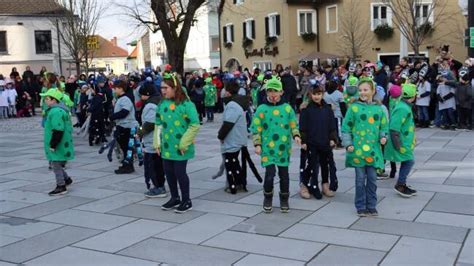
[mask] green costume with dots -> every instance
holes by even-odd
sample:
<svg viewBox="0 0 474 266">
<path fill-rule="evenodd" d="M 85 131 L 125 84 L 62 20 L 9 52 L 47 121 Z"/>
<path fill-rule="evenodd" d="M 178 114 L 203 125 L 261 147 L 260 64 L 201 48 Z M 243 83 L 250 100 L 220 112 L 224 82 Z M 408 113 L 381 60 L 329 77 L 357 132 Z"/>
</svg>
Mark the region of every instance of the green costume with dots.
<svg viewBox="0 0 474 266">
<path fill-rule="evenodd" d="M 66 109 L 68 109 L 62 104 L 57 104 L 50 107 L 45 111 L 46 119 L 44 127 L 44 147 L 46 158 L 50 161 L 66 161 L 74 159 L 74 147 L 72 135 L 72 131 L 73 131 L 69 113 Z M 61 139 L 59 143 L 56 147 L 55 151 L 50 151 L 50 144 L 53 133 L 53 130 L 60 131 L 64 132 Z"/>
<path fill-rule="evenodd" d="M 414 119 L 412 112 L 411 105 L 402 100 L 395 105 L 392 111 L 389 126 L 389 130 L 399 133 L 400 139 L 400 148 L 398 151 L 393 144 L 392 138 L 389 138 L 386 146 L 384 155 L 386 160 L 397 162 L 401 162 L 415 159 L 414 158 L 414 153 L 413 153 L 416 142 L 414 129 L 415 129 Z"/>
<path fill-rule="evenodd" d="M 263 104 L 258 107 L 254 115 L 251 126 L 251 131 L 253 134 L 254 145 L 261 145 L 262 150 L 261 157 L 261 162 L 263 167 L 271 165 L 283 166 L 285 167 L 289 166 L 292 144 L 292 137 L 299 136 L 299 131 L 297 127 L 297 122 L 295 113 L 289 104 L 285 103 L 275 105 Z"/>
<path fill-rule="evenodd" d="M 205 94 L 205 97 L 204 101 L 205 107 L 214 107 L 216 103 L 217 91 L 216 87 L 211 83 L 210 84 L 206 84 L 203 89 Z"/>
<path fill-rule="evenodd" d="M 345 116 L 342 127 L 343 139 L 343 145 L 347 147 L 351 145 L 355 147 L 353 152 L 346 151 L 346 167 L 357 167 L 372 166 L 376 168 L 384 168 L 384 160 L 380 143 L 380 139 L 388 134 L 388 121 L 381 106 L 375 103 L 368 104 L 364 102 L 357 101 L 352 103 Z"/>
<path fill-rule="evenodd" d="M 155 124 L 160 128 L 155 134 L 153 147 L 161 149 L 161 155 L 163 159 L 181 161 L 190 159 L 194 157 L 195 152 L 194 143 L 193 145 L 194 139 L 198 132 L 199 128 L 199 120 L 196 108 L 192 102 L 188 100 L 183 101 L 181 104 L 176 104 L 173 100 L 165 99 L 157 106 L 156 120 Z M 185 150 L 184 154 L 181 154 L 180 150 Z"/>
</svg>

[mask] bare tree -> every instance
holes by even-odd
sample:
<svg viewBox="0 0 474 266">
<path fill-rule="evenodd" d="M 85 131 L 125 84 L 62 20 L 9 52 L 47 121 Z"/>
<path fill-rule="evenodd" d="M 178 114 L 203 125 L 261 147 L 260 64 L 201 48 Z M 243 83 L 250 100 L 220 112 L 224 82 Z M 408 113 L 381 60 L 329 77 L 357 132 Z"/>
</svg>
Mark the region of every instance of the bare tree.
<svg viewBox="0 0 474 266">
<path fill-rule="evenodd" d="M 372 32 L 365 30 L 360 30 L 365 28 L 368 22 L 362 14 L 359 1 L 349 0 L 348 4 L 345 4 L 339 20 L 340 30 L 339 40 L 337 43 L 338 48 L 342 54 L 354 60 L 359 57 L 366 51 L 373 41 L 373 36 Z"/>
<path fill-rule="evenodd" d="M 95 35 L 97 26 L 101 16 L 105 9 L 105 6 L 96 0 L 57 0 L 57 2 L 69 11 L 65 16 L 57 21 L 55 18 L 52 23 L 61 23 L 59 33 L 61 42 L 66 48 L 75 64 L 78 76 L 81 72 L 82 64 L 85 68 L 86 73 L 88 72 L 90 64 L 94 56 L 94 50 L 95 48 L 88 45 L 88 39 Z"/>
<path fill-rule="evenodd" d="M 419 56 L 420 47 L 436 28 L 441 25 L 446 26 L 443 22 L 445 22 L 449 14 L 446 13 L 447 0 L 433 0 L 429 2 L 421 0 L 383 0 L 383 3 L 391 10 L 393 18 L 392 22 L 400 32 L 407 40 L 414 52 L 415 56 Z M 436 16 L 433 21 L 429 18 Z M 439 38 L 443 38 L 447 36 L 439 36 Z M 447 35 L 451 34 L 450 30 Z"/>
<path fill-rule="evenodd" d="M 167 48 L 169 62 L 175 69 L 178 73 L 182 73 L 184 68 L 184 54 L 190 31 L 191 28 L 196 20 L 196 12 L 207 0 L 154 0 L 138 1 L 134 0 L 132 4 L 126 4 L 128 5 L 116 4 L 123 9 L 125 14 L 137 23 L 137 26 L 146 26 L 151 32 L 155 33 L 161 31 L 163 37 Z"/>
</svg>

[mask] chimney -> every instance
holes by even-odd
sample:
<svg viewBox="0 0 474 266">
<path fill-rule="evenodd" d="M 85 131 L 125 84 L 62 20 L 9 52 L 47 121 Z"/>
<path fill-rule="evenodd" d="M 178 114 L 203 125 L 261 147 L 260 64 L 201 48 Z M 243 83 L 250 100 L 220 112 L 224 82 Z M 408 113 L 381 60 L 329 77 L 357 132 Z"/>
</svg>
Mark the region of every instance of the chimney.
<svg viewBox="0 0 474 266">
<path fill-rule="evenodd" d="M 117 46 L 117 37 L 114 37 L 109 41 L 112 42 L 114 46 Z"/>
</svg>

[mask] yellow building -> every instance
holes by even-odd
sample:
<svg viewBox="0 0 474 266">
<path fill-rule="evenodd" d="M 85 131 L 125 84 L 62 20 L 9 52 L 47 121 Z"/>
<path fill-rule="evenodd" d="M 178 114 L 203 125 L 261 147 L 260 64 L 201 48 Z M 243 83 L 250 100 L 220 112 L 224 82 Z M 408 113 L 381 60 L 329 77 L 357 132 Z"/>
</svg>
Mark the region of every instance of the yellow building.
<svg viewBox="0 0 474 266">
<path fill-rule="evenodd" d="M 324 60 L 333 58 L 346 59 L 353 56 L 352 42 L 359 44 L 355 52 L 357 60 L 380 60 L 392 66 L 399 61 L 401 42 L 400 33 L 395 24 L 395 18 L 390 9 L 383 4 L 383 0 L 234 0 L 225 2 L 220 16 L 222 65 L 224 70 L 232 70 L 240 66 L 249 68 L 274 69 L 277 63 L 296 68 L 301 60 L 310 61 L 317 58 Z M 419 53 L 429 58 L 431 63 L 439 53 L 438 48 L 447 43 L 455 58 L 463 62 L 467 55 L 467 49 L 462 42 L 466 21 L 456 1 L 440 0 L 446 6 L 433 8 L 432 0 L 417 0 L 420 4 L 415 7 L 417 20 L 431 22 L 434 29 L 421 45 Z M 393 29 L 393 35 L 384 41 L 373 32 L 380 24 L 386 24 Z M 352 31 L 357 35 L 351 42 L 347 38 Z M 414 54 L 408 43 L 408 55 Z"/>
<path fill-rule="evenodd" d="M 98 35 L 97 35 L 90 38 L 88 43 L 90 48 L 92 48 L 93 58 L 91 62 L 90 69 L 92 71 L 103 71 L 109 74 L 113 72 L 115 75 L 126 74 L 129 72 L 129 64 L 127 59 L 128 55 L 128 51 L 122 48 L 117 45 L 117 38 L 115 37 L 110 41 Z"/>
</svg>

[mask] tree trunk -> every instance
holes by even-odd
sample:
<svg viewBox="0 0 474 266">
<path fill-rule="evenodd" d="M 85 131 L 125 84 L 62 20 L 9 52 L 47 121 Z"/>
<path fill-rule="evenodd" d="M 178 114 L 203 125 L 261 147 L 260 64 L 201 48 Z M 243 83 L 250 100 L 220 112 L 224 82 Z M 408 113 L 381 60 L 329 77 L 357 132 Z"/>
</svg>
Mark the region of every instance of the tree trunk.
<svg viewBox="0 0 474 266">
<path fill-rule="evenodd" d="M 78 78 L 81 73 L 81 68 L 80 61 L 78 61 L 76 60 L 75 64 L 76 68 L 76 73 Z"/>
</svg>

